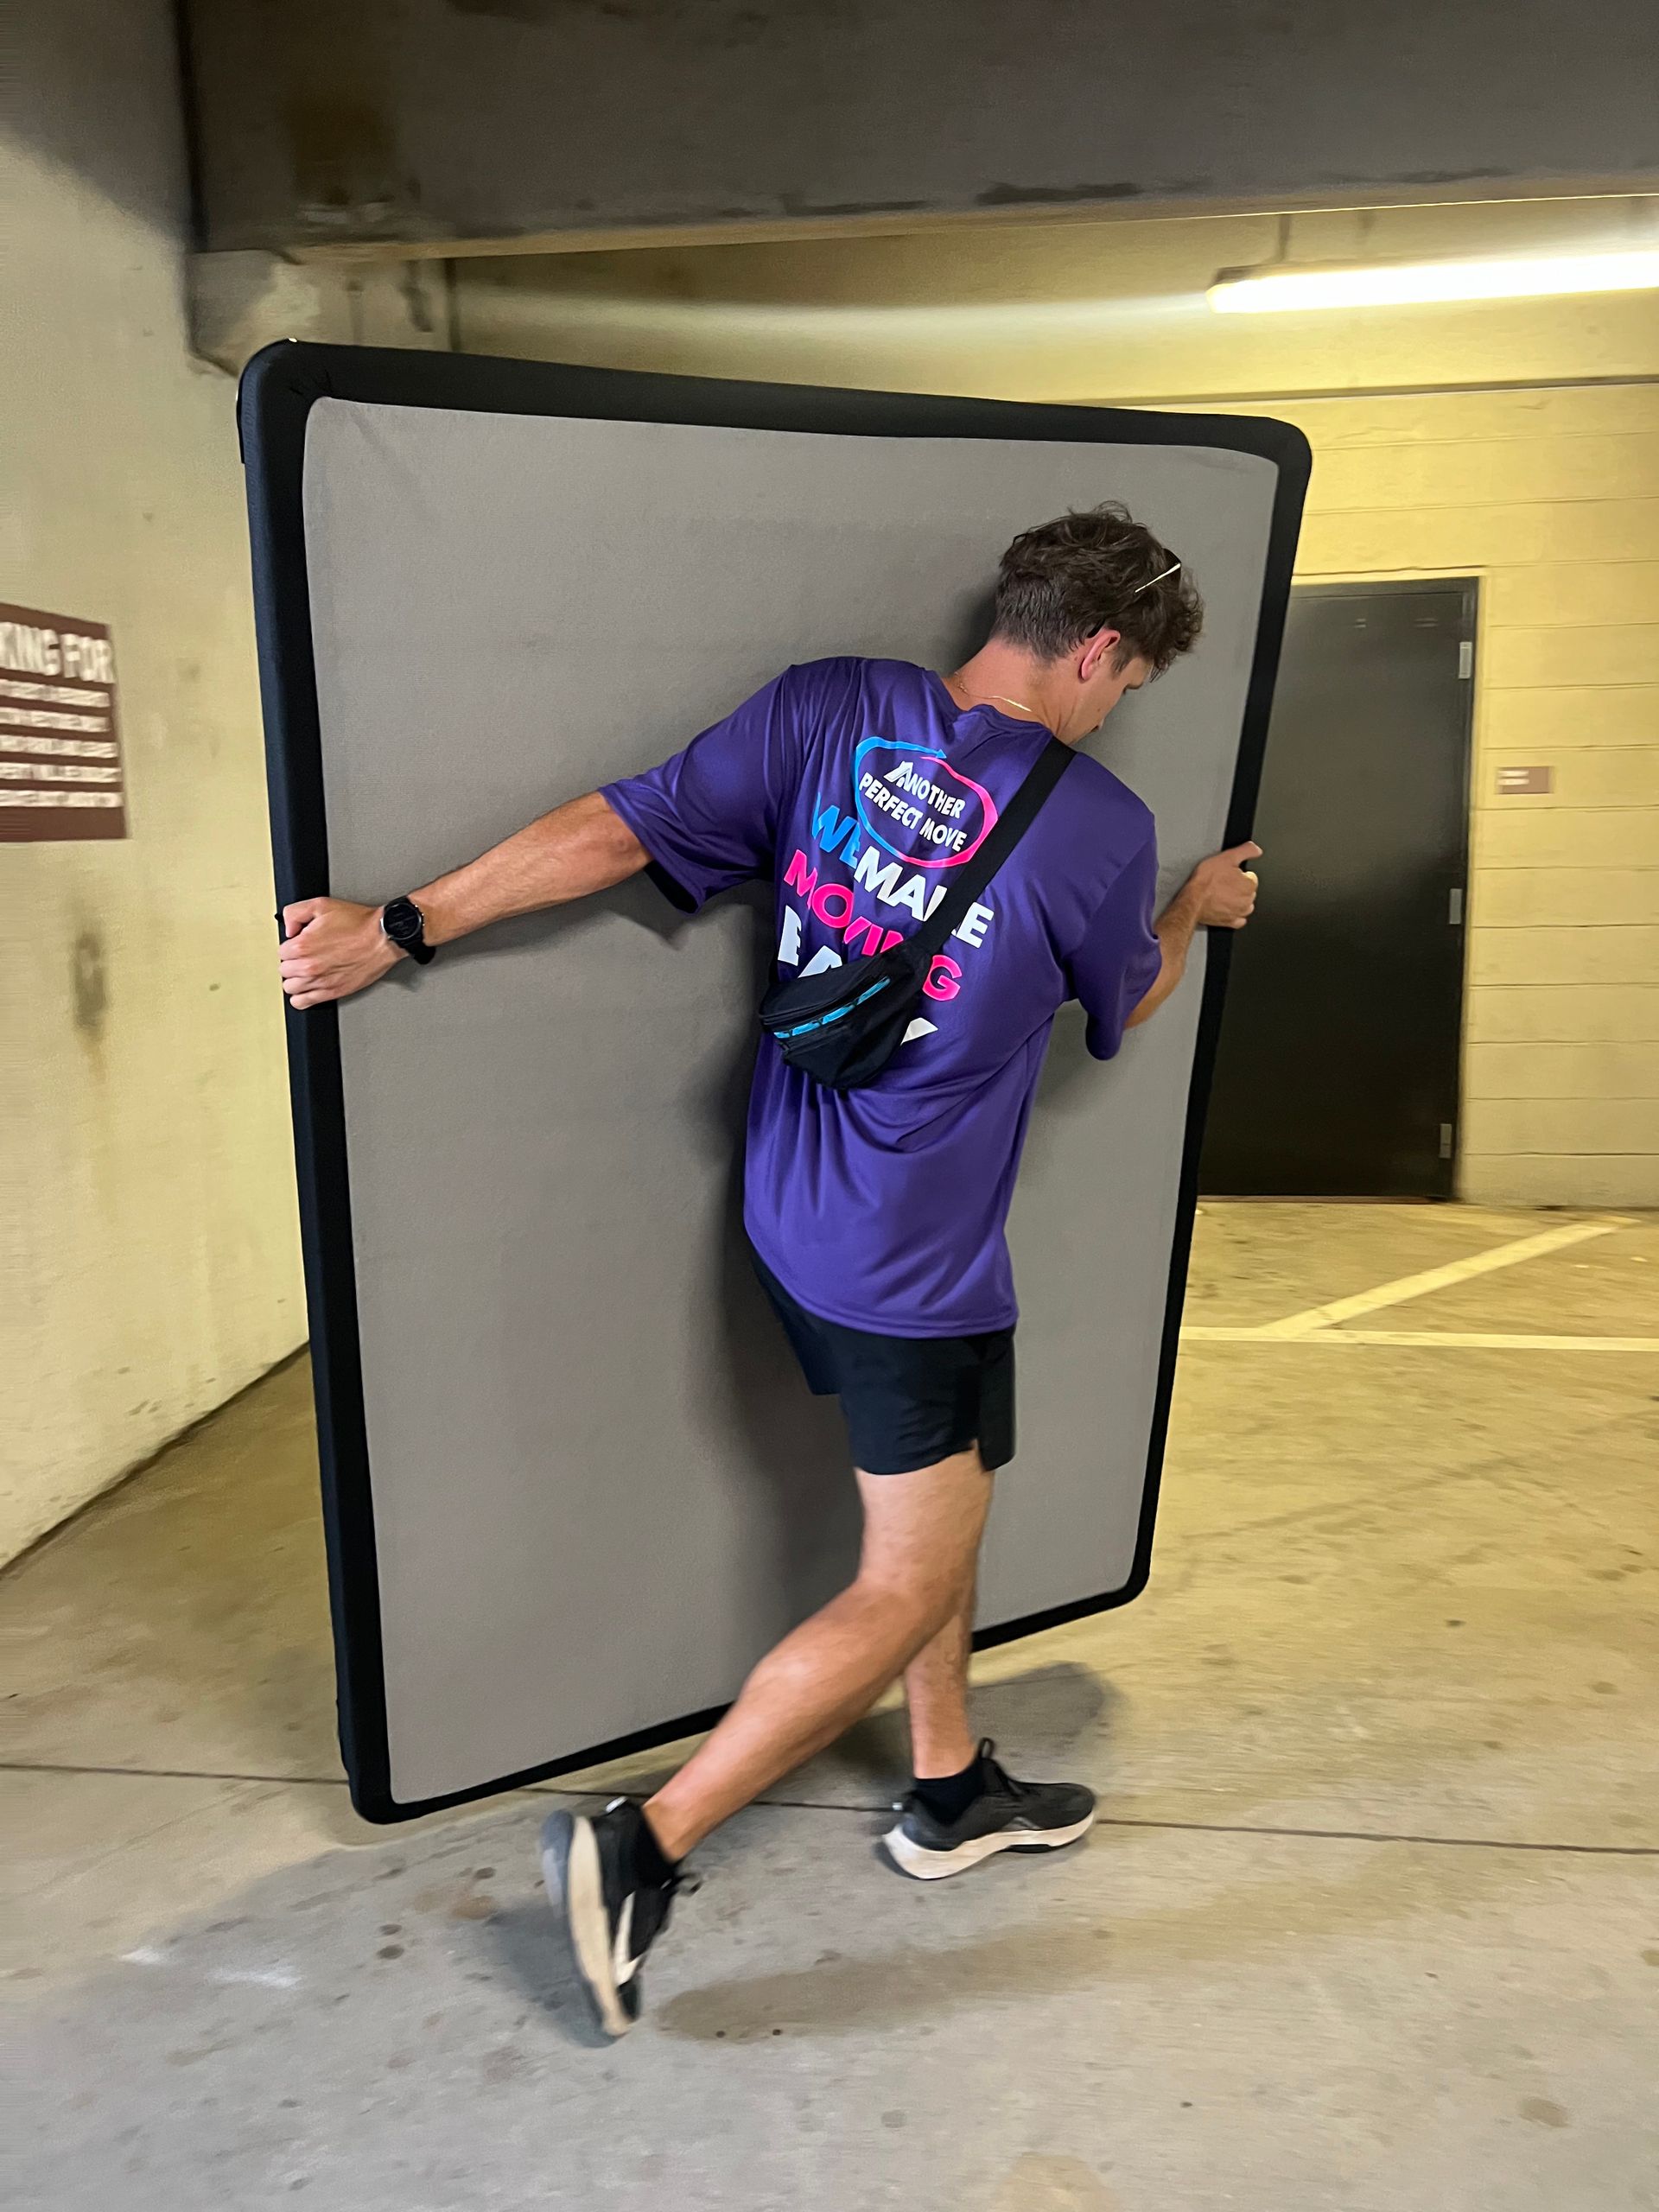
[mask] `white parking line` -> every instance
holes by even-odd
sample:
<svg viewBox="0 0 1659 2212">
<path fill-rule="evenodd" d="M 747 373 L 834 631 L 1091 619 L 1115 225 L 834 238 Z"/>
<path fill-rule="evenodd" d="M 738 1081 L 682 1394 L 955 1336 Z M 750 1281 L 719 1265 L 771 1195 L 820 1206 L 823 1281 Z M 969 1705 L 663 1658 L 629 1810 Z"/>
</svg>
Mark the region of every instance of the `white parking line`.
<svg viewBox="0 0 1659 2212">
<path fill-rule="evenodd" d="M 1217 1344 L 1225 1343 L 1306 1346 L 1357 1344 L 1469 1349 L 1589 1351 L 1659 1355 L 1659 1338 L 1508 1334 L 1492 1332 L 1394 1332 L 1325 1329 L 1295 1336 L 1279 1333 L 1272 1327 L 1193 1326 L 1182 1330 L 1182 1342 Z"/>
<path fill-rule="evenodd" d="M 1605 1235 L 1625 1224 L 1622 1219 L 1603 1219 L 1569 1224 L 1516 1241 L 1260 1326 L 1250 1333 L 1264 1340 L 1299 1340 L 1332 1328 L 1344 1320 L 1412 1299 Z"/>
</svg>

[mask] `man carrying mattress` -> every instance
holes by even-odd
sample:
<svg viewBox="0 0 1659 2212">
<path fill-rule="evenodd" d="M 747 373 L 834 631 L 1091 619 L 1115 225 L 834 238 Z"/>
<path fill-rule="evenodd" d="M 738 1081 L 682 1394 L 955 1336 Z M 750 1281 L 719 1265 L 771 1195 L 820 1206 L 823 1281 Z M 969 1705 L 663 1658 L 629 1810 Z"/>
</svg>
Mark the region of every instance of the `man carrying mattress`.
<svg viewBox="0 0 1659 2212">
<path fill-rule="evenodd" d="M 315 898 L 286 908 L 282 986 L 297 1009 L 334 1001 L 487 924 L 600 892 L 644 869 L 685 911 L 746 880 L 775 887 L 778 982 L 768 997 L 747 1123 L 745 1218 L 758 1272 L 813 1391 L 840 1398 L 864 1508 L 862 1551 L 854 1582 L 758 1663 L 728 1713 L 678 1773 L 643 1807 L 620 1800 L 596 1817 L 555 1812 L 542 1837 L 547 1886 L 603 2027 L 619 2036 L 639 2017 L 641 1963 L 668 1918 L 685 1857 L 719 1824 L 835 1738 L 902 1675 L 915 1778 L 885 1845 L 899 1868 L 925 1880 L 960 1872 L 1000 1850 L 1050 1850 L 1082 1838 L 1095 1815 L 1087 1788 L 1014 1780 L 970 1731 L 966 1694 L 976 1560 L 995 1471 L 1013 1457 L 1014 1295 L 1004 1229 L 1037 1081 L 1058 1007 L 1081 1001 L 1090 1052 L 1103 1060 L 1177 988 L 1197 929 L 1243 926 L 1255 899 L 1252 844 L 1205 860 L 1160 916 L 1150 812 L 1108 769 L 1071 748 L 1196 642 L 1203 610 L 1176 557 L 1111 504 L 1023 532 L 1001 557 L 990 638 L 955 674 L 849 657 L 789 669 L 661 766 L 560 807 L 461 869 L 380 906 Z"/>
</svg>

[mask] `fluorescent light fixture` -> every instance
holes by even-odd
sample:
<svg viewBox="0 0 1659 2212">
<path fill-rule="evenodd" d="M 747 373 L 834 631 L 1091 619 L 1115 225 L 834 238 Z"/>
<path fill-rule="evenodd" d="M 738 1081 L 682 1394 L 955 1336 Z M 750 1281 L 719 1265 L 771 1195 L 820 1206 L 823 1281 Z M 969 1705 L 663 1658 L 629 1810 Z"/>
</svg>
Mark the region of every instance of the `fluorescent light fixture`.
<svg viewBox="0 0 1659 2212">
<path fill-rule="evenodd" d="M 1529 256 L 1350 266 L 1308 264 L 1222 271 L 1206 295 L 1212 310 L 1225 314 L 1292 311 L 1659 289 L 1659 248 L 1567 255 Z"/>
</svg>

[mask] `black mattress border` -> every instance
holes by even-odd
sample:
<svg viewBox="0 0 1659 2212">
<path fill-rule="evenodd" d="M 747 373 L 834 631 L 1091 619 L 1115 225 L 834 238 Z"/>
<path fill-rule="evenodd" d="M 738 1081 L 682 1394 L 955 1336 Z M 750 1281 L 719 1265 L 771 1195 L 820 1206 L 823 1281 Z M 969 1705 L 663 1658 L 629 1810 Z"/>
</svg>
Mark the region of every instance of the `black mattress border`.
<svg viewBox="0 0 1659 2212">
<path fill-rule="evenodd" d="M 278 914 L 289 902 L 328 890 L 328 843 L 303 514 L 303 469 L 309 411 L 322 398 L 411 407 L 847 435 L 1205 447 L 1261 456 L 1277 468 L 1262 601 L 1225 836 L 1230 846 L 1251 834 L 1311 455 L 1301 432 L 1277 420 L 728 381 L 465 355 L 282 341 L 254 355 L 240 380 L 238 417 L 249 505 L 254 598 Z M 710 1727 L 724 1707 L 694 1712 L 469 1788 L 416 1802 L 398 1801 L 391 1785 L 373 1503 L 362 1384 L 338 1017 L 332 1006 L 285 1016 L 336 1673 L 340 1741 L 354 1807 L 369 1821 L 397 1822 L 665 1744 Z M 1135 1553 L 1123 1586 L 989 1627 L 975 1637 L 981 1649 L 1124 1605 L 1141 1593 L 1148 1580 L 1194 1214 L 1200 1149 L 1222 1017 L 1231 936 L 1211 937 L 1190 1087 L 1159 1373 Z"/>
</svg>

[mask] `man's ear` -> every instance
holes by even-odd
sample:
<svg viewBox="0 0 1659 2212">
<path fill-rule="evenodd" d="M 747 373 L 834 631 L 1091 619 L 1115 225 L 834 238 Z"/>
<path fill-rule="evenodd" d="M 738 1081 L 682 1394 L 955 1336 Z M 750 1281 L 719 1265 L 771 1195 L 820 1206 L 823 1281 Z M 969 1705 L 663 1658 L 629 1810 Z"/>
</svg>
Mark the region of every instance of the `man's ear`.
<svg viewBox="0 0 1659 2212">
<path fill-rule="evenodd" d="M 1096 672 L 1104 659 L 1120 644 L 1122 633 L 1115 628 L 1108 627 L 1094 632 L 1085 640 L 1077 666 L 1080 681 L 1086 682 Z"/>
</svg>

